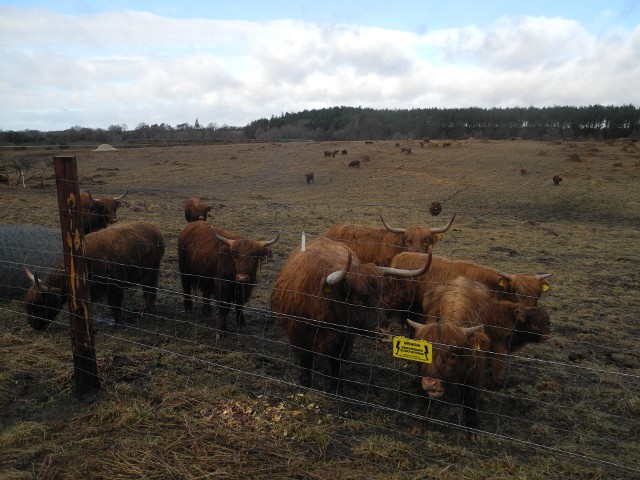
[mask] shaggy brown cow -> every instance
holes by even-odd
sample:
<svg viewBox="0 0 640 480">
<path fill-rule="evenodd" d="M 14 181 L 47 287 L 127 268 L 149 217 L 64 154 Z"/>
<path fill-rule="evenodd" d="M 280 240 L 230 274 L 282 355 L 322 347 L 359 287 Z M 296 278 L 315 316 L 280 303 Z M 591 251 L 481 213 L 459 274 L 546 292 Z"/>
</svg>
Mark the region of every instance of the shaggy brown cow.
<svg viewBox="0 0 640 480">
<path fill-rule="evenodd" d="M 188 222 L 192 222 L 200 220 L 206 221 L 209 213 L 213 208 L 209 204 L 194 197 L 191 197 L 185 201 L 185 217 Z"/>
<path fill-rule="evenodd" d="M 256 276 L 259 265 L 265 259 L 273 255 L 269 247 L 278 240 L 279 234 L 269 241 L 258 241 L 246 239 L 235 233 L 220 227 L 214 227 L 202 221 L 189 223 L 178 236 L 178 249 L 179 267 L 183 292 L 184 311 L 192 312 L 192 290 L 201 290 L 203 298 L 203 315 L 211 316 L 210 300 L 212 296 L 218 301 L 219 318 L 216 323 L 217 332 L 216 339 L 225 336 L 227 330 L 226 317 L 234 305 L 237 325 L 241 327 L 244 323 L 243 306 L 248 300 L 256 283 Z"/>
<path fill-rule="evenodd" d="M 552 179 L 555 186 L 558 186 L 563 179 L 560 175 L 554 175 Z"/>
<path fill-rule="evenodd" d="M 360 166 L 360 160 L 352 160 L 348 165 L 348 167 L 355 167 L 359 168 Z"/>
<path fill-rule="evenodd" d="M 528 172 L 529 171 L 525 168 L 521 168 L 520 171 L 520 172 L 522 176 L 526 176 Z"/>
<path fill-rule="evenodd" d="M 441 213 L 442 209 L 442 203 L 437 201 L 432 201 L 434 202 L 431 202 L 429 207 L 429 211 L 432 216 L 437 216 Z"/>
<path fill-rule="evenodd" d="M 84 233 L 86 234 L 97 231 L 104 228 L 109 224 L 117 222 L 117 210 L 121 204 L 121 200 L 128 194 L 128 188 L 123 195 L 111 198 L 106 197 L 100 198 L 94 198 L 89 191 L 85 192 L 80 192 L 80 207 Z"/>
<path fill-rule="evenodd" d="M 94 301 L 106 295 L 108 304 L 111 308 L 116 323 L 123 324 L 122 306 L 124 291 L 136 284 L 141 284 L 144 303 L 140 310 L 141 315 L 151 311 L 156 297 L 160 262 L 164 254 L 165 246 L 161 232 L 150 222 L 139 221 L 119 224 L 84 236 L 89 288 L 89 297 Z M 67 277 L 63 263 L 59 263 L 48 277 L 42 282 L 26 268 L 27 275 L 33 283 L 24 299 L 29 323 L 32 327 L 41 330 L 48 326 L 67 301 Z"/>
<path fill-rule="evenodd" d="M 504 385 L 505 381 L 504 373 L 509 354 L 517 351 L 529 343 L 545 342 L 549 337 L 550 318 L 547 310 L 539 306 L 525 306 L 509 301 L 498 301 L 484 284 L 462 277 L 458 277 L 450 282 L 436 287 L 428 302 L 423 302 L 422 309 L 430 321 L 441 321 L 453 312 L 461 319 L 466 319 L 468 326 L 484 325 L 484 331 L 490 339 L 489 351 L 492 362 L 492 372 L 493 380 L 496 385 Z"/>
<path fill-rule="evenodd" d="M 404 153 L 411 154 L 411 148 L 409 147 L 402 147 L 400 150 L 401 153 Z"/>
<path fill-rule="evenodd" d="M 315 183 L 314 178 L 314 174 L 313 172 L 309 172 L 304 174 L 306 179 L 307 184 Z"/>
<path fill-rule="evenodd" d="M 446 148 L 452 145 L 452 143 L 450 142 L 443 142 L 443 148 Z"/>
<path fill-rule="evenodd" d="M 341 152 L 342 155 L 347 155 L 348 151 L 345 149 L 344 148 Z"/>
<path fill-rule="evenodd" d="M 305 250 L 297 249 L 291 254 L 275 281 L 271 295 L 271 309 L 278 323 L 283 329 L 300 360 L 302 369 L 300 379 L 301 385 L 311 386 L 315 354 L 327 357 L 331 365 L 332 387 L 340 388 L 341 360 L 350 356 L 356 334 L 381 330 L 380 322 L 386 321 L 380 307 L 383 289 L 383 276 L 412 277 L 419 275 L 428 269 L 431 262 L 427 259 L 417 270 L 409 271 L 379 267 L 370 263 L 362 263 L 354 252 L 345 245 L 322 236 L 306 244 Z"/>
<path fill-rule="evenodd" d="M 514 302 L 524 307 L 531 306 L 536 306 L 541 294 L 549 290 L 549 285 L 546 279 L 553 274 L 546 274 L 537 275 L 529 274 L 509 274 L 501 272 L 489 267 L 468 261 L 451 259 L 434 255 L 432 266 L 427 273 L 419 277 L 413 282 L 396 282 L 391 284 L 386 294 L 402 310 L 408 313 L 411 318 L 420 319 L 424 317 L 423 305 L 429 305 L 433 300 L 433 296 L 438 286 L 449 283 L 458 277 L 464 277 L 481 283 L 487 286 L 492 296 L 499 300 L 504 300 Z M 395 256 L 390 264 L 393 268 L 410 269 L 415 269 L 417 265 L 422 265 L 425 260 L 425 254 L 416 252 L 404 252 Z"/>
<path fill-rule="evenodd" d="M 338 152 L 339 154 L 339 150 L 333 150 L 331 153 L 331 157 L 335 157 Z"/>
<path fill-rule="evenodd" d="M 420 387 L 425 396 L 421 401 L 417 414 L 423 417 L 428 417 L 432 399 L 439 399 L 446 395 L 450 397 L 459 393 L 462 400 L 463 410 L 463 425 L 469 429 L 467 435 L 470 442 L 476 443 L 478 439 L 477 431 L 479 427 L 478 405 L 484 382 L 484 353 L 489 345 L 489 339 L 482 330 L 482 326 L 469 327 L 464 319 L 459 318 L 454 311 L 453 315 L 443 314 L 442 321 L 423 325 L 409 320 L 410 326 L 415 329 L 415 339 L 427 341 L 432 344 L 432 363 L 418 363 L 418 374 L 420 378 Z M 425 421 L 419 419 L 412 428 L 411 433 L 415 435 L 423 434 Z"/>
<path fill-rule="evenodd" d="M 330 157 L 332 156 L 332 152 L 328 150 L 325 150 L 324 153 L 324 157 Z"/>
<path fill-rule="evenodd" d="M 400 228 L 392 227 L 380 216 L 385 228 L 373 227 L 355 224 L 338 224 L 331 227 L 323 234 L 328 238 L 347 244 L 356 254 L 363 263 L 374 263 L 381 266 L 388 266 L 395 255 L 404 251 L 414 251 L 427 252 L 428 248 L 442 238 L 442 234 L 450 228 L 456 215 L 454 214 L 446 226 L 437 228 L 417 227 Z"/>
</svg>

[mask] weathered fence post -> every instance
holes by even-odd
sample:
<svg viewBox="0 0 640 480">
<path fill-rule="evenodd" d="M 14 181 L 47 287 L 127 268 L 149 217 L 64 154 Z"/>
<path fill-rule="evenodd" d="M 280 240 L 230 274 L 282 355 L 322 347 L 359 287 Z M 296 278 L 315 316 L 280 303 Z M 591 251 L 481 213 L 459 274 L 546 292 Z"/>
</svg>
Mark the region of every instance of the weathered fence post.
<svg viewBox="0 0 640 480">
<path fill-rule="evenodd" d="M 68 276 L 69 306 L 76 393 L 83 393 L 96 389 L 100 386 L 94 344 L 93 325 L 89 318 L 88 286 L 82 222 L 80 208 L 80 198 L 77 174 L 76 156 L 54 156 L 54 169 L 56 177 L 57 190 L 65 269 Z"/>
</svg>

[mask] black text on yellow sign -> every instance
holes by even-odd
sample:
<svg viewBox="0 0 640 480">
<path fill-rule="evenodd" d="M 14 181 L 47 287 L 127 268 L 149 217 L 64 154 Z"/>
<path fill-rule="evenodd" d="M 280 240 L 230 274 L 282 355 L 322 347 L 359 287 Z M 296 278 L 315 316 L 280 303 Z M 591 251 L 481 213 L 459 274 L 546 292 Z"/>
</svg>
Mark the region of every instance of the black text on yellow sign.
<svg viewBox="0 0 640 480">
<path fill-rule="evenodd" d="M 423 340 L 414 340 L 403 337 L 394 337 L 393 342 L 393 356 L 403 359 L 428 363 L 432 363 L 432 344 Z"/>
</svg>

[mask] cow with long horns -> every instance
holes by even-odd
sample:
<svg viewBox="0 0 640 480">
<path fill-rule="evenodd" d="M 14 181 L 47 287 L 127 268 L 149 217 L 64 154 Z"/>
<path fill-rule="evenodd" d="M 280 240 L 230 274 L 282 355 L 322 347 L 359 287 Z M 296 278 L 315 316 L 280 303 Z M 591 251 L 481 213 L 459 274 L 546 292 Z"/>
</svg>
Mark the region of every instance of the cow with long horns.
<svg viewBox="0 0 640 480">
<path fill-rule="evenodd" d="M 216 339 L 225 336 L 227 331 L 226 319 L 231 308 L 235 308 L 237 326 L 243 326 L 244 320 L 243 307 L 248 300 L 256 283 L 257 271 L 262 261 L 272 256 L 272 251 L 268 248 L 278 240 L 279 234 L 269 241 L 259 241 L 247 239 L 236 233 L 217 226 L 213 226 L 201 220 L 187 224 L 178 237 L 178 256 L 185 311 L 191 312 L 193 308 L 192 291 L 198 289 L 202 292 L 203 302 L 202 312 L 206 316 L 211 316 L 211 300 L 212 296 L 217 300 L 219 313 L 216 325 L 217 330 Z"/>
<path fill-rule="evenodd" d="M 447 225 L 438 228 L 416 227 L 399 228 L 390 226 L 381 215 L 379 216 L 385 228 L 374 227 L 357 224 L 338 224 L 331 227 L 324 233 L 325 237 L 345 244 L 354 251 L 362 263 L 373 263 L 380 266 L 389 266 L 393 257 L 401 252 L 408 251 L 427 252 L 430 247 L 442 238 L 442 234 L 450 228 L 455 218 L 455 212 Z"/>
<path fill-rule="evenodd" d="M 437 287 L 444 284 L 449 283 L 458 277 L 464 277 L 481 283 L 487 287 L 491 295 L 496 299 L 514 302 L 522 306 L 536 306 L 541 295 L 550 289 L 547 279 L 553 274 L 511 274 L 499 271 L 493 268 L 469 261 L 452 259 L 440 256 L 433 256 L 432 265 L 428 272 L 418 278 L 416 282 L 398 282 L 391 284 L 386 294 L 389 298 L 393 298 L 401 310 L 410 312 L 410 318 L 422 320 L 425 314 L 423 306 L 432 302 L 432 298 Z M 425 260 L 425 254 L 416 252 L 404 252 L 395 256 L 391 262 L 392 268 L 411 269 L 423 264 Z"/>
<path fill-rule="evenodd" d="M 386 319 L 381 308 L 383 287 L 390 280 L 416 277 L 428 270 L 430 263 L 428 259 L 415 270 L 394 269 L 362 262 L 356 253 L 344 244 L 324 237 L 320 237 L 306 244 L 305 249 L 298 248 L 291 254 L 274 283 L 271 295 L 271 309 L 278 323 L 285 332 L 300 361 L 301 367 L 300 383 L 305 386 L 311 386 L 314 361 L 316 354 L 328 358 L 331 367 L 332 387 L 340 390 L 341 360 L 350 357 L 356 335 L 385 330 Z"/>
<path fill-rule="evenodd" d="M 505 370 L 509 355 L 532 343 L 542 343 L 548 340 L 550 335 L 550 318 L 546 308 L 539 306 L 525 306 L 511 301 L 499 300 L 493 297 L 485 284 L 462 277 L 458 277 L 450 282 L 437 286 L 428 302 L 423 303 L 422 308 L 429 322 L 443 321 L 449 313 L 455 310 L 461 317 L 466 318 L 470 325 L 483 325 L 490 342 L 488 350 L 492 368 L 492 377 L 495 384 L 500 386 L 505 384 Z"/>
<path fill-rule="evenodd" d="M 151 311 L 156 298 L 160 262 L 164 254 L 165 248 L 164 240 L 160 232 L 152 223 L 142 221 L 118 224 L 106 229 L 87 234 L 84 238 L 90 300 L 94 301 L 105 296 L 114 316 L 115 321 L 119 324 L 123 323 L 122 305 L 125 290 L 135 285 L 142 285 L 143 303 L 139 313 L 143 314 Z M 40 330 L 46 328 L 57 315 L 68 299 L 68 280 L 63 263 L 59 263 L 53 271 L 45 279 L 41 280 L 25 266 L 26 273 L 33 284 L 27 292 L 24 299 L 29 324 L 34 328 Z"/>
<path fill-rule="evenodd" d="M 80 204 L 83 232 L 86 234 L 100 230 L 117 221 L 117 210 L 121 204 L 121 200 L 128 194 L 128 188 L 124 194 L 114 197 L 105 197 L 97 198 L 93 197 L 89 191 L 85 192 L 80 192 Z"/>
<path fill-rule="evenodd" d="M 194 197 L 190 197 L 185 202 L 185 218 L 188 222 L 192 222 L 200 220 L 207 220 L 208 215 L 211 211 L 214 208 L 206 202 Z"/>
</svg>

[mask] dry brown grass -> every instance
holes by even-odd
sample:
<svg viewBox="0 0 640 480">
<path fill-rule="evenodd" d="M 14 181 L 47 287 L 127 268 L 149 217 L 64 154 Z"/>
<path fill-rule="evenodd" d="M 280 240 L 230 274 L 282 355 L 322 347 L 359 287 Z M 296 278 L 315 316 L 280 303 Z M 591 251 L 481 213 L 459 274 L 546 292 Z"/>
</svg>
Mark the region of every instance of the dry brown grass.
<svg viewBox="0 0 640 480">
<path fill-rule="evenodd" d="M 635 321 L 639 310 L 640 203 L 636 150 L 619 143 L 587 145 L 600 151 L 586 162 L 565 161 L 577 143 L 519 141 L 455 141 L 456 148 L 416 148 L 410 156 L 400 155 L 392 142 L 298 142 L 145 148 L 98 152 L 88 151 L 66 152 L 77 156 L 80 176 L 95 195 L 119 194 L 131 189 L 119 214 L 121 221 L 145 218 L 159 225 L 168 246 L 162 266 L 157 314 L 123 329 L 97 324 L 96 348 L 103 388 L 81 399 L 74 396 L 69 336 L 63 316 L 44 334 L 26 327 L 20 302 L 0 302 L 0 478 L 120 479 L 153 478 L 381 478 L 632 478 L 639 475 L 640 359 Z M 339 401 L 326 393 L 321 379 L 318 392 L 298 389 L 296 364 L 279 329 L 272 325 L 268 312 L 269 287 L 304 229 L 311 238 L 344 220 L 377 225 L 380 211 L 392 225 L 441 224 L 455 211 L 459 214 L 436 253 L 482 262 L 510 272 L 553 273 L 551 290 L 540 302 L 551 310 L 553 337 L 547 344 L 528 346 L 512 361 L 507 389 L 486 391 L 481 406 L 482 443 L 471 448 L 458 428 L 460 407 L 440 408 L 433 417 L 452 425 L 431 424 L 422 438 L 408 436 L 412 409 L 405 379 L 412 366 L 391 359 L 386 346 L 359 338 L 345 377 L 361 384 L 349 386 L 350 401 Z M 247 331 L 237 332 L 232 320 L 230 338 L 216 343 L 207 320 L 182 312 L 175 243 L 184 223 L 183 200 L 194 195 L 218 207 L 209 221 L 258 239 L 282 232 L 273 257 L 259 272 L 259 284 L 247 309 Z M 55 182 L 49 179 L 41 189 L 0 185 L 0 222 L 57 225 Z M 50 159 L 55 152 L 2 152 L 2 158 L 26 155 Z M 427 213 L 430 201 L 444 199 L 442 213 L 436 220 Z M 345 148 L 347 157 L 324 158 L 322 151 Z M 345 167 L 345 160 L 369 158 L 358 170 Z M 126 296 L 125 305 L 133 309 L 140 298 L 138 292 Z M 556 189 L 549 179 L 560 171 L 566 180 Z M 314 171 L 316 184 L 306 184 L 302 172 Z M 107 310 L 96 304 L 92 313 L 103 317 Z M 29 186 L 39 187 L 39 178 L 32 178 Z"/>
</svg>

